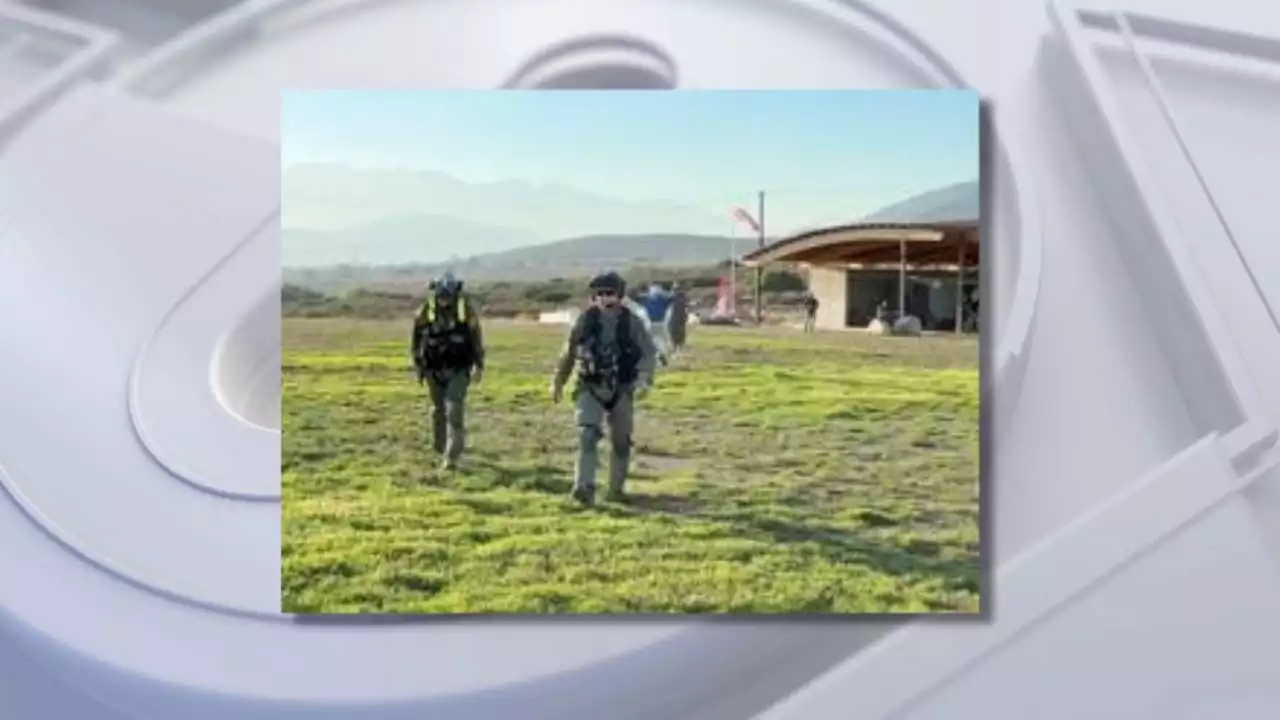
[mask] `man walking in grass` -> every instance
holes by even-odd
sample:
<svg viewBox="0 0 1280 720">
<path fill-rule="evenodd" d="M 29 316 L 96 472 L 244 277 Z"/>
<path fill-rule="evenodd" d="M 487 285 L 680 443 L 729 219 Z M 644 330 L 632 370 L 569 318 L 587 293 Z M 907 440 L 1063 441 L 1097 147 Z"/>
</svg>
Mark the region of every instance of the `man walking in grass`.
<svg viewBox="0 0 1280 720">
<path fill-rule="evenodd" d="M 672 297 L 662 285 L 653 282 L 643 298 L 642 304 L 649 326 L 649 332 L 655 344 L 658 362 L 666 366 L 670 350 L 669 335 L 669 322 L 672 303 Z"/>
<path fill-rule="evenodd" d="M 611 444 L 608 501 L 626 502 L 625 485 L 629 469 L 636 398 L 642 396 L 652 385 L 656 351 L 653 340 L 640 319 L 622 305 L 626 283 L 617 273 L 607 272 L 591 280 L 592 304 L 575 321 L 558 361 L 551 385 L 552 401 L 558 403 L 563 399 L 565 387 L 576 368 L 576 379 L 572 392 L 579 435 L 579 447 L 571 496 L 581 504 L 590 505 L 595 499 L 599 441 L 604 437 L 603 426 L 607 424 Z"/>
<path fill-rule="evenodd" d="M 671 305 L 669 313 L 668 330 L 670 345 L 673 356 L 678 356 L 682 353 L 686 343 L 689 315 L 688 296 L 678 284 L 673 283 Z"/>
<path fill-rule="evenodd" d="M 429 284 L 427 297 L 414 321 L 411 345 L 411 353 L 419 380 L 428 386 L 432 407 L 433 449 L 442 456 L 442 470 L 453 470 L 466 445 L 465 408 L 470 385 L 480 382 L 483 374 L 485 355 L 479 315 L 462 292 L 463 283 L 449 273 Z"/>
</svg>

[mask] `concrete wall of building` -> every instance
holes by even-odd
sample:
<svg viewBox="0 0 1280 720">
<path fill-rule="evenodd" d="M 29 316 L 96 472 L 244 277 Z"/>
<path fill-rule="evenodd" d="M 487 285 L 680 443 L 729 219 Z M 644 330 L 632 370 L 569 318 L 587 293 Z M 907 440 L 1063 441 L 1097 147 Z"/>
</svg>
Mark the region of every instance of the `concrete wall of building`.
<svg viewBox="0 0 1280 720">
<path fill-rule="evenodd" d="M 809 289 L 819 302 L 819 306 L 816 319 L 816 327 L 826 329 L 839 329 L 847 327 L 846 321 L 849 288 L 848 271 L 842 268 L 828 268 L 814 267 L 809 270 Z"/>
</svg>

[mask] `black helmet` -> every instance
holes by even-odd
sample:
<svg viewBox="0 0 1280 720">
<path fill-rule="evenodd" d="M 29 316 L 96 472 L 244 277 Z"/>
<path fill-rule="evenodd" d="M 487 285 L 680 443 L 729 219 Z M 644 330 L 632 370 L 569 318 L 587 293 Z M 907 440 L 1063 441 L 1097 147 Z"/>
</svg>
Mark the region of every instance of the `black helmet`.
<svg viewBox="0 0 1280 720">
<path fill-rule="evenodd" d="M 625 281 L 617 272 L 609 271 L 596 276 L 589 282 L 589 289 L 594 292 L 598 292 L 607 290 L 611 290 L 621 296 L 625 293 L 626 287 Z"/>
<path fill-rule="evenodd" d="M 429 290 L 439 296 L 455 296 L 459 294 L 463 287 L 463 282 L 454 276 L 452 272 L 446 272 L 441 276 L 431 281 L 429 285 Z"/>
</svg>

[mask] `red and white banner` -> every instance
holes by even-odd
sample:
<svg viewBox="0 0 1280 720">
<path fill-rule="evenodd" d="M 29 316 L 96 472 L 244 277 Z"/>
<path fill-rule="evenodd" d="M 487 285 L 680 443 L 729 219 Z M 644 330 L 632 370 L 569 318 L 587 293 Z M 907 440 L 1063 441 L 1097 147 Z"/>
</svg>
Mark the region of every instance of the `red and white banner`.
<svg viewBox="0 0 1280 720">
<path fill-rule="evenodd" d="M 733 284 L 727 277 L 721 279 L 718 285 L 717 302 L 714 313 L 718 316 L 723 317 L 732 317 L 736 315 L 735 299 L 733 296 Z"/>
<path fill-rule="evenodd" d="M 756 219 L 747 211 L 740 207 L 733 208 L 732 216 L 736 219 L 750 226 L 754 232 L 758 233 L 762 230 Z"/>
</svg>

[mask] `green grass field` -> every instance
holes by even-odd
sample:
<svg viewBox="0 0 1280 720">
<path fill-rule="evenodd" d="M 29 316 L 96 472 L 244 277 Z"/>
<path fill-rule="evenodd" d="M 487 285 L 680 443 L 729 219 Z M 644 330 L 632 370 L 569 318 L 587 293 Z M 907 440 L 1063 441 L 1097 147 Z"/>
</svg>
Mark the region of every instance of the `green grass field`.
<svg viewBox="0 0 1280 720">
<path fill-rule="evenodd" d="M 406 323 L 289 319 L 285 320 L 283 426 L 283 610 L 294 613 L 860 613 L 977 612 L 979 600 L 978 380 L 976 339 L 951 337 L 887 338 L 848 332 L 804 336 L 797 331 L 692 327 L 690 354 L 658 375 L 657 386 L 638 411 L 631 504 L 579 508 L 567 499 L 577 436 L 570 404 L 550 405 L 547 387 L 564 328 L 491 323 L 486 328 L 491 363 L 484 384 L 473 389 L 469 416 L 470 450 L 459 473 L 440 473 L 430 447 L 426 396 L 408 368 Z"/>
</svg>

